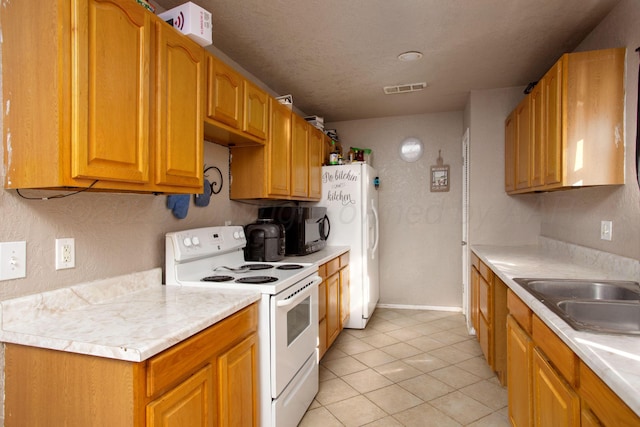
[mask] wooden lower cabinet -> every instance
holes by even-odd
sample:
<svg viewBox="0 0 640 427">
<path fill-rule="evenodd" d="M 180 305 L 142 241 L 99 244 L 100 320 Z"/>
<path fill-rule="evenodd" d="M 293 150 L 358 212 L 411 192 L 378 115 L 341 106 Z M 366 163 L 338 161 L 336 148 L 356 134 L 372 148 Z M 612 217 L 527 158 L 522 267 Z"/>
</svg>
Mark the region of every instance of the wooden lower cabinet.
<svg viewBox="0 0 640 427">
<path fill-rule="evenodd" d="M 174 346 L 143 362 L 132 362 L 11 344 L 5 344 L 5 426 L 45 426 L 54 425 L 87 426 L 257 426 L 259 422 L 257 355 L 257 305 L 253 304 Z"/>
<path fill-rule="evenodd" d="M 339 335 L 343 328 L 350 314 L 350 300 L 349 269 L 348 265 L 349 259 L 349 254 L 348 252 L 338 257 L 334 258 L 323 264 L 319 268 L 319 275 L 323 278 L 323 282 L 319 286 L 319 348 L 320 358 L 324 357 L 323 356 Z"/>
<path fill-rule="evenodd" d="M 533 352 L 532 366 L 534 426 L 551 427 L 560 426 L 573 427 L 580 426 L 580 404 L 578 396 L 573 390 L 556 371 L 537 347 Z"/>
<path fill-rule="evenodd" d="M 509 420 L 512 426 L 517 427 L 532 426 L 532 416 L 533 412 L 532 401 L 532 387 L 531 383 L 533 342 L 526 332 L 517 323 L 512 316 L 507 316 L 507 377 L 508 399 L 509 404 L 508 409 Z"/>
<path fill-rule="evenodd" d="M 213 369 L 211 365 L 207 366 L 163 396 L 147 405 L 147 426 L 152 427 L 185 426 L 203 426 L 212 425 L 210 414 L 213 408 Z"/>
<path fill-rule="evenodd" d="M 471 315 L 477 338 L 484 355 L 489 365 L 496 374 L 502 385 L 506 383 L 507 370 L 506 333 L 506 304 L 507 286 L 472 252 L 471 281 Z"/>
<path fill-rule="evenodd" d="M 640 426 L 640 419 L 566 344 L 509 289 L 507 299 L 509 314 L 507 318 L 507 353 L 508 369 L 507 382 L 509 403 L 508 413 L 510 422 L 514 427 L 535 426 Z"/>
</svg>

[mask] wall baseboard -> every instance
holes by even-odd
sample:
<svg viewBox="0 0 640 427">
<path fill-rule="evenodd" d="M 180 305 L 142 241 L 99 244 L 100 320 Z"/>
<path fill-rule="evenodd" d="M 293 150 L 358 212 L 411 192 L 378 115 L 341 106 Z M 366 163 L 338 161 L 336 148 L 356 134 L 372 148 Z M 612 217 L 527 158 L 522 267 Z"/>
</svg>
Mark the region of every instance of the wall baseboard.
<svg viewBox="0 0 640 427">
<path fill-rule="evenodd" d="M 417 305 L 412 305 L 390 304 L 377 304 L 376 307 L 379 308 L 404 309 L 417 310 L 444 311 L 449 312 L 462 312 L 462 308 L 460 307 L 431 306 Z"/>
</svg>

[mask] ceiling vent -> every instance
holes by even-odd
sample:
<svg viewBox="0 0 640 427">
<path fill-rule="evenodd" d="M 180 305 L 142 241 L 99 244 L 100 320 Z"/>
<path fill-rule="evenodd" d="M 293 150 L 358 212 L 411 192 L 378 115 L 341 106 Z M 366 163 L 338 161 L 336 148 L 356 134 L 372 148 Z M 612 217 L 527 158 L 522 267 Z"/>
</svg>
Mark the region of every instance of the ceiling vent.
<svg viewBox="0 0 640 427">
<path fill-rule="evenodd" d="M 403 84 L 392 86 L 385 86 L 383 89 L 385 94 L 389 95 L 392 94 L 396 94 L 412 92 L 423 90 L 427 87 L 427 82 L 421 82 L 419 83 L 415 83 Z"/>
</svg>

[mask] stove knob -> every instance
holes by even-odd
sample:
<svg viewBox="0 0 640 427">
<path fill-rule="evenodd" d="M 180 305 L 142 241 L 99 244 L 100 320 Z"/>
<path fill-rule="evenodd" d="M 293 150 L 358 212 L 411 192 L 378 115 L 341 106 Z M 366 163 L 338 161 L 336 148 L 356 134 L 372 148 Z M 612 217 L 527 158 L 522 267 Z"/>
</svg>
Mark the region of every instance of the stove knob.
<svg viewBox="0 0 640 427">
<path fill-rule="evenodd" d="M 234 239 L 236 239 L 236 240 L 240 238 L 240 233 L 239 231 L 235 231 L 233 234 Z"/>
<path fill-rule="evenodd" d="M 185 239 L 184 237 L 183 243 L 185 247 L 188 247 L 192 246 L 192 242 L 191 238 L 187 237 Z"/>
<path fill-rule="evenodd" d="M 193 245 L 197 246 L 201 244 L 200 243 L 199 238 L 194 236 L 191 240 L 192 240 Z"/>
</svg>

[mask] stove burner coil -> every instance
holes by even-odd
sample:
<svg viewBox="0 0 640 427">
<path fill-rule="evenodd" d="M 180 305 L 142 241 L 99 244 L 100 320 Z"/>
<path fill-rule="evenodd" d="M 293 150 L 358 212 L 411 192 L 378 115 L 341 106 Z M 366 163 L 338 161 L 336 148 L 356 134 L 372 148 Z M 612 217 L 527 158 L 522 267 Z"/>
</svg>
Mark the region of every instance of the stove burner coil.
<svg viewBox="0 0 640 427">
<path fill-rule="evenodd" d="M 240 278 L 236 280 L 237 283 L 258 284 L 262 284 L 267 283 L 274 282 L 278 280 L 276 277 L 266 276 L 249 276 L 251 277 L 246 277 Z"/>
<path fill-rule="evenodd" d="M 212 276 L 209 276 L 205 277 L 200 281 L 209 282 L 225 282 L 234 280 L 235 279 L 231 276 L 221 275 L 216 275 Z"/>
<path fill-rule="evenodd" d="M 299 264 L 285 264 L 277 267 L 277 269 L 282 270 L 294 270 L 301 269 L 305 266 L 303 266 Z"/>
<path fill-rule="evenodd" d="M 245 264 L 241 267 L 248 269 L 249 270 L 264 270 L 273 268 L 273 266 L 268 264 Z"/>
</svg>

